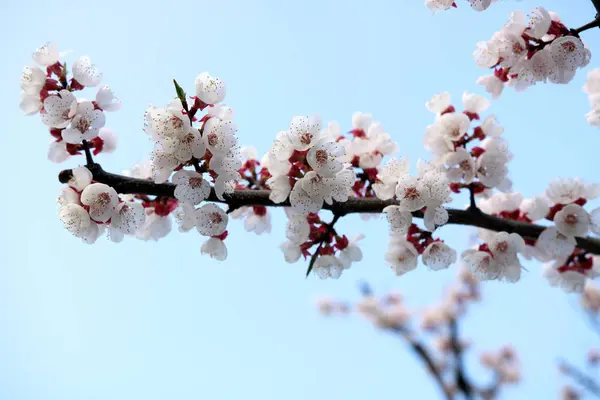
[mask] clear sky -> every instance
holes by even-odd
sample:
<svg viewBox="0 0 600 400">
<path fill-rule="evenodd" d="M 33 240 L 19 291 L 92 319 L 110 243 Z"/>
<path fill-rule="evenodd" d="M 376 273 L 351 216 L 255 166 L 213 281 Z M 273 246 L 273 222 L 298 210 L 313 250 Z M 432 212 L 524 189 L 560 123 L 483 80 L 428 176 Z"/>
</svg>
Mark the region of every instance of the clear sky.
<svg viewBox="0 0 600 400">
<path fill-rule="evenodd" d="M 158 243 L 129 239 L 117 245 L 102 239 L 92 246 L 83 244 L 63 229 L 57 217 L 58 170 L 77 163 L 75 159 L 60 167 L 45 160 L 49 135 L 37 117 L 23 117 L 18 110 L 19 75 L 34 49 L 48 40 L 73 51 L 67 62 L 82 54 L 91 56 L 124 104 L 121 111 L 107 115 L 107 123 L 121 138 L 118 152 L 98 158 L 106 169 L 117 171 L 129 168 L 151 151 L 151 144 L 142 131 L 144 110 L 149 103 L 164 104 L 173 96 L 172 77 L 192 92 L 195 75 L 205 70 L 224 79 L 229 87 L 226 103 L 235 109 L 240 141 L 266 152 L 278 130 L 286 128 L 292 116 L 316 113 L 349 129 L 353 111 L 371 112 L 400 144 L 400 153 L 414 161 L 427 155 L 421 145 L 424 129 L 433 119 L 423 104 L 434 94 L 447 89 L 458 102 L 464 90 L 483 92 L 474 82 L 481 73 L 470 56 L 477 41 L 489 39 L 515 9 L 527 10 L 539 5 L 559 13 L 570 28 L 591 21 L 595 10 L 587 0 L 501 1 L 483 13 L 476 13 L 459 0 L 459 9 L 432 16 L 419 0 L 321 1 L 226 0 L 214 1 L 34 1 L 5 1 L 0 7 L 0 28 L 3 54 L 0 71 L 3 132 L 1 166 L 5 176 L 0 261 L 0 398 L 8 400 L 205 399 L 436 399 L 438 391 L 400 340 L 381 334 L 359 319 L 325 320 L 314 310 L 313 299 L 322 294 L 356 300 L 356 281 L 366 278 L 379 292 L 397 288 L 417 307 L 437 300 L 458 269 L 435 273 L 420 269 L 398 279 L 382 261 L 388 234 L 383 220 L 362 224 L 356 216 L 340 221 L 342 232 L 367 234 L 362 247 L 365 257 L 337 282 L 304 278 L 306 263 L 286 264 L 277 246 L 283 236 L 284 213 L 275 211 L 273 234 L 260 237 L 245 233 L 240 223 L 230 223 L 229 258 L 221 264 L 200 255 L 201 236 L 194 232 L 173 234 Z M 477 352 L 513 342 L 523 360 L 524 382 L 503 397 L 509 399 L 557 399 L 560 380 L 554 364 L 562 356 L 582 365 L 585 349 L 597 342 L 573 306 L 577 300 L 547 286 L 537 264 L 526 264 L 528 271 L 516 286 L 493 282 L 484 285 L 484 303 L 473 308 L 463 333 L 477 342 L 467 361 L 475 366 Z M 518 94 L 510 90 L 491 108 L 504 126 L 515 157 L 510 166 L 516 189 L 529 196 L 541 193 L 551 177 L 578 176 L 598 183 L 599 131 L 587 125 L 583 115 L 589 108 L 583 91 L 586 69 L 568 86 L 538 86 Z M 457 248 L 466 245 L 470 231 L 446 226 L 439 233 Z M 590 67 L 600 67 L 600 31 L 585 32 L 584 38 L 593 55 Z"/>
</svg>

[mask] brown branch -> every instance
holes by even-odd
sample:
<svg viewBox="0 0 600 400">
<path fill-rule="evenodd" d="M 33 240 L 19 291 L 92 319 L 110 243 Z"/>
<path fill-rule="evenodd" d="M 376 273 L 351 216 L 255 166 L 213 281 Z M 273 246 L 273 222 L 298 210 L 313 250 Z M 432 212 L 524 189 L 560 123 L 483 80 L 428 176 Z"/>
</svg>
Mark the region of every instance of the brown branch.
<svg viewBox="0 0 600 400">
<path fill-rule="evenodd" d="M 537 239 L 546 227 L 539 225 L 505 219 L 471 210 L 448 209 L 449 217 L 449 224 L 472 226 L 499 232 L 517 233 L 526 239 Z M 92 172 L 94 181 L 106 184 L 113 187 L 118 193 L 128 194 L 151 195 L 174 198 L 175 185 L 171 183 L 165 183 L 157 184 L 150 180 L 139 179 L 111 173 L 104 171 L 98 163 L 87 167 Z M 218 199 L 213 189 L 207 201 L 225 203 L 233 207 L 251 206 L 290 207 L 289 199 L 279 204 L 272 202 L 269 197 L 270 191 L 266 190 L 236 190 L 233 194 L 225 195 L 225 200 Z M 398 204 L 393 200 L 386 201 L 374 198 L 350 198 L 345 202 L 341 203 L 335 202 L 331 205 L 324 204 L 323 209 L 331 211 L 335 214 L 344 215 L 354 213 L 381 213 L 386 206 Z M 577 238 L 577 247 L 594 254 L 600 254 L 600 240 L 595 238 L 587 237 L 585 238 Z M 62 170 L 59 175 L 59 181 L 66 184 L 72 175 L 71 170 Z M 423 212 L 417 211 L 412 214 L 417 218 L 423 218 Z"/>
</svg>

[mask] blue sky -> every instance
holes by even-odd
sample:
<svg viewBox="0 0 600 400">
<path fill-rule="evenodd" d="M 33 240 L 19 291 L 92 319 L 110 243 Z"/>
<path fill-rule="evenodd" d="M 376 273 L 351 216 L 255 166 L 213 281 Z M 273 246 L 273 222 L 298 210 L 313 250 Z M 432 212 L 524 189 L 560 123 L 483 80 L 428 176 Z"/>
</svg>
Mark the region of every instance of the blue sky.
<svg viewBox="0 0 600 400">
<path fill-rule="evenodd" d="M 124 103 L 122 110 L 108 115 L 107 123 L 121 138 L 118 152 L 98 159 L 108 171 L 129 168 L 149 152 L 152 146 L 142 131 L 144 109 L 149 103 L 164 104 L 173 96 L 173 77 L 191 92 L 195 75 L 206 70 L 228 82 L 227 103 L 235 109 L 240 141 L 266 151 L 278 131 L 285 128 L 292 116 L 316 113 L 349 129 L 353 111 L 372 112 L 399 143 L 401 153 L 414 161 L 427 155 L 421 144 L 425 126 L 433 120 L 423 104 L 435 93 L 448 90 L 458 102 L 464 89 L 481 93 L 474 80 L 482 73 L 470 58 L 476 41 L 489 39 L 515 9 L 529 10 L 539 4 L 559 13 L 570 28 L 585 24 L 595 15 L 590 1 L 501 1 L 484 13 L 475 13 L 459 0 L 460 9 L 432 16 L 420 1 L 236 1 L 122 2 L 8 1 L 0 7 L 4 57 L 0 67 L 0 82 L 7 91 L 0 99 L 4 125 L 2 168 L 6 174 L 0 268 L 0 396 L 6 400 L 145 399 L 360 399 L 435 399 L 439 393 L 401 341 L 380 333 L 359 319 L 325 320 L 315 311 L 312 301 L 321 294 L 356 300 L 356 281 L 366 278 L 378 291 L 399 290 L 417 307 L 437 301 L 457 270 L 434 273 L 421 269 L 398 279 L 382 261 L 388 235 L 383 220 L 359 225 L 356 216 L 343 219 L 338 226 L 349 235 L 363 229 L 365 258 L 336 282 L 304 278 L 306 263 L 286 264 L 277 246 L 283 236 L 284 216 L 276 211 L 272 235 L 259 237 L 245 233 L 240 223 L 230 223 L 229 258 L 222 264 L 200 256 L 201 236 L 175 233 L 158 243 L 129 240 L 117 245 L 101 240 L 89 247 L 67 234 L 56 215 L 57 173 L 62 168 L 45 160 L 49 136 L 38 118 L 23 117 L 18 110 L 18 76 L 35 48 L 48 40 L 74 52 L 67 61 L 89 54 Z M 506 399 L 556 398 L 560 382 L 554 363 L 559 356 L 582 363 L 585 350 L 597 341 L 573 306 L 577 300 L 547 286 L 537 264 L 526 264 L 528 271 L 516 286 L 493 282 L 484 285 L 484 303 L 474 307 L 462 330 L 477 343 L 466 362 L 476 368 L 476 353 L 512 342 L 523 359 L 524 382 L 505 394 Z M 510 166 L 515 188 L 527 195 L 540 194 L 553 176 L 578 176 L 598 183 L 596 159 L 600 141 L 598 130 L 586 125 L 587 99 L 582 89 L 587 69 L 568 86 L 538 86 L 518 94 L 509 90 L 491 108 L 501 121 L 515 157 Z M 457 248 L 465 245 L 470 231 L 446 226 L 439 233 Z M 599 67 L 600 31 L 589 31 L 583 36 L 593 55 L 590 68 Z"/>
</svg>

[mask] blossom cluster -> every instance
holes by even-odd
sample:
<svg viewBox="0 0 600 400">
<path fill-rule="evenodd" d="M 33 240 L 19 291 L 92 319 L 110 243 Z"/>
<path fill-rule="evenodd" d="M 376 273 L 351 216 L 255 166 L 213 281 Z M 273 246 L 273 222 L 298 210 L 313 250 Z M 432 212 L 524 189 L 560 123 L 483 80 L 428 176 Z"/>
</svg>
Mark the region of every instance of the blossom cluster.
<svg viewBox="0 0 600 400">
<path fill-rule="evenodd" d="M 482 280 L 502 279 L 513 282 L 519 279 L 521 268 L 518 254 L 528 259 L 535 259 L 544 263 L 543 273 L 551 285 L 560 287 L 567 291 L 582 291 L 588 279 L 593 279 L 599 275 L 599 258 L 577 247 L 576 237 L 585 237 L 590 231 L 595 234 L 600 234 L 600 207 L 588 213 L 583 206 L 600 195 L 600 185 L 587 184 L 578 179 L 558 179 L 551 182 L 544 195 L 526 199 L 519 193 L 499 193 L 479 202 L 480 209 L 487 214 L 500 217 L 504 219 L 527 223 L 546 221 L 554 222 L 543 230 L 537 239 L 525 239 L 513 233 L 491 231 L 479 228 L 479 237 L 484 243 L 475 248 L 463 252 L 462 259 Z"/>
<path fill-rule="evenodd" d="M 112 242 L 120 242 L 125 235 L 133 235 L 142 227 L 145 221 L 145 212 L 142 205 L 125 196 L 117 194 L 114 188 L 102 183 L 94 182 L 92 174 L 85 166 L 73 169 L 67 186 L 62 189 L 58 201 L 60 205 L 59 217 L 67 230 L 75 236 L 80 238 L 87 243 L 94 243 L 106 230 Z"/>
<path fill-rule="evenodd" d="M 520 91 L 539 82 L 563 84 L 569 83 L 574 77 L 577 70 L 588 65 L 591 58 L 591 52 L 585 48 L 577 33 L 568 29 L 561 21 L 558 15 L 541 7 L 537 7 L 529 13 L 529 18 L 521 11 L 513 12 L 509 20 L 504 27 L 494 34 L 490 40 L 477 43 L 476 49 L 473 54 L 476 64 L 482 68 L 493 68 L 493 74 L 481 77 L 477 80 L 494 98 L 499 98 L 506 84 Z"/>
<path fill-rule="evenodd" d="M 466 92 L 462 96 L 464 108 L 463 112 L 457 112 L 451 101 L 451 95 L 447 91 L 434 96 L 426 105 L 427 109 L 436 115 L 435 123 L 426 128 L 424 144 L 426 149 L 433 153 L 433 161 L 436 165 L 445 167 L 445 172 L 452 191 L 458 193 L 463 189 L 469 188 L 477 195 L 494 188 L 503 191 L 509 191 L 512 185 L 508 177 L 508 170 L 507 165 L 512 158 L 512 154 L 508 151 L 508 143 L 501 136 L 504 130 L 498 123 L 495 115 L 489 115 L 481 123 L 474 126 L 476 122 L 480 120 L 481 113 L 487 110 L 491 104 L 489 100 L 482 96 Z"/>
<path fill-rule="evenodd" d="M 445 11 L 453 7 L 456 8 L 457 6 L 455 0 L 425 0 L 425 6 L 433 12 Z M 478 11 L 482 11 L 486 10 L 493 2 L 498 0 L 466 0 L 474 10 Z"/>
<path fill-rule="evenodd" d="M 27 115 L 40 114 L 41 121 L 47 126 L 52 137 L 47 156 L 52 162 L 61 163 L 73 155 L 82 153 L 81 142 L 86 141 L 95 154 L 112 152 L 116 147 L 116 137 L 113 131 L 105 127 L 105 112 L 117 111 L 121 106 L 121 102 L 107 85 L 100 86 L 93 101 L 77 98 L 74 93 L 81 91 L 88 87 L 97 87 L 104 76 L 86 55 L 76 59 L 71 68 L 72 76 L 69 80 L 66 63 L 59 60 L 66 53 L 60 53 L 55 44 L 49 43 L 36 49 L 32 57 L 35 65 L 26 66 L 21 74 L 20 85 L 21 89 L 20 108 Z"/>
</svg>

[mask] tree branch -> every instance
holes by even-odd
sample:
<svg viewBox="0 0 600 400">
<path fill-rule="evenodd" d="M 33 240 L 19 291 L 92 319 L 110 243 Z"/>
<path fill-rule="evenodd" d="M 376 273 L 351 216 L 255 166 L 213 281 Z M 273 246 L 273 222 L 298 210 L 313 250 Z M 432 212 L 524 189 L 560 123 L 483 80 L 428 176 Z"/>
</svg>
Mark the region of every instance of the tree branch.
<svg viewBox="0 0 600 400">
<path fill-rule="evenodd" d="M 391 329 L 393 332 L 397 333 L 407 341 L 411 348 L 425 364 L 428 370 L 432 375 L 443 393 L 446 400 L 452 400 L 453 396 L 449 389 L 446 385 L 433 358 L 431 356 L 429 352 L 423 344 L 413 339 L 408 331 L 402 327 L 396 327 Z"/>
<path fill-rule="evenodd" d="M 469 210 L 448 209 L 449 217 L 449 224 L 463 225 L 477 227 L 499 232 L 516 233 L 527 239 L 537 239 L 546 227 L 539 225 L 505 219 L 483 213 Z M 98 163 L 86 167 L 92 172 L 94 181 L 106 184 L 114 188 L 118 193 L 129 194 L 151 195 L 174 198 L 175 185 L 171 183 L 165 183 L 157 184 L 150 180 L 139 179 L 111 173 L 104 171 Z M 290 207 L 289 199 L 279 204 L 272 202 L 269 197 L 270 191 L 266 190 L 237 190 L 232 194 L 224 196 L 225 200 L 218 199 L 213 189 L 206 201 L 225 203 L 233 207 L 251 206 Z M 381 200 L 377 198 L 350 198 L 345 203 L 334 202 L 332 205 L 324 204 L 323 209 L 332 211 L 336 215 L 344 215 L 354 213 L 381 213 L 386 206 L 398 204 L 393 200 Z M 577 247 L 594 254 L 600 254 L 600 240 L 589 237 L 584 238 L 577 238 Z M 67 184 L 72 174 L 72 170 L 64 170 L 59 173 L 59 181 Z M 423 218 L 423 212 L 417 211 L 412 214 L 417 218 Z"/>
<path fill-rule="evenodd" d="M 452 318 L 449 325 L 450 335 L 450 339 L 455 366 L 456 383 L 457 389 L 461 391 L 464 395 L 465 400 L 469 400 L 473 398 L 472 393 L 473 392 L 472 387 L 467 378 L 464 372 L 464 368 L 462 356 L 462 347 L 460 341 L 458 330 L 458 324 L 455 318 Z"/>
<path fill-rule="evenodd" d="M 560 361 L 560 370 L 566 375 L 572 378 L 587 391 L 600 399 L 600 387 L 596 381 L 592 378 L 585 374 L 575 367 L 571 365 L 565 361 Z"/>
</svg>

